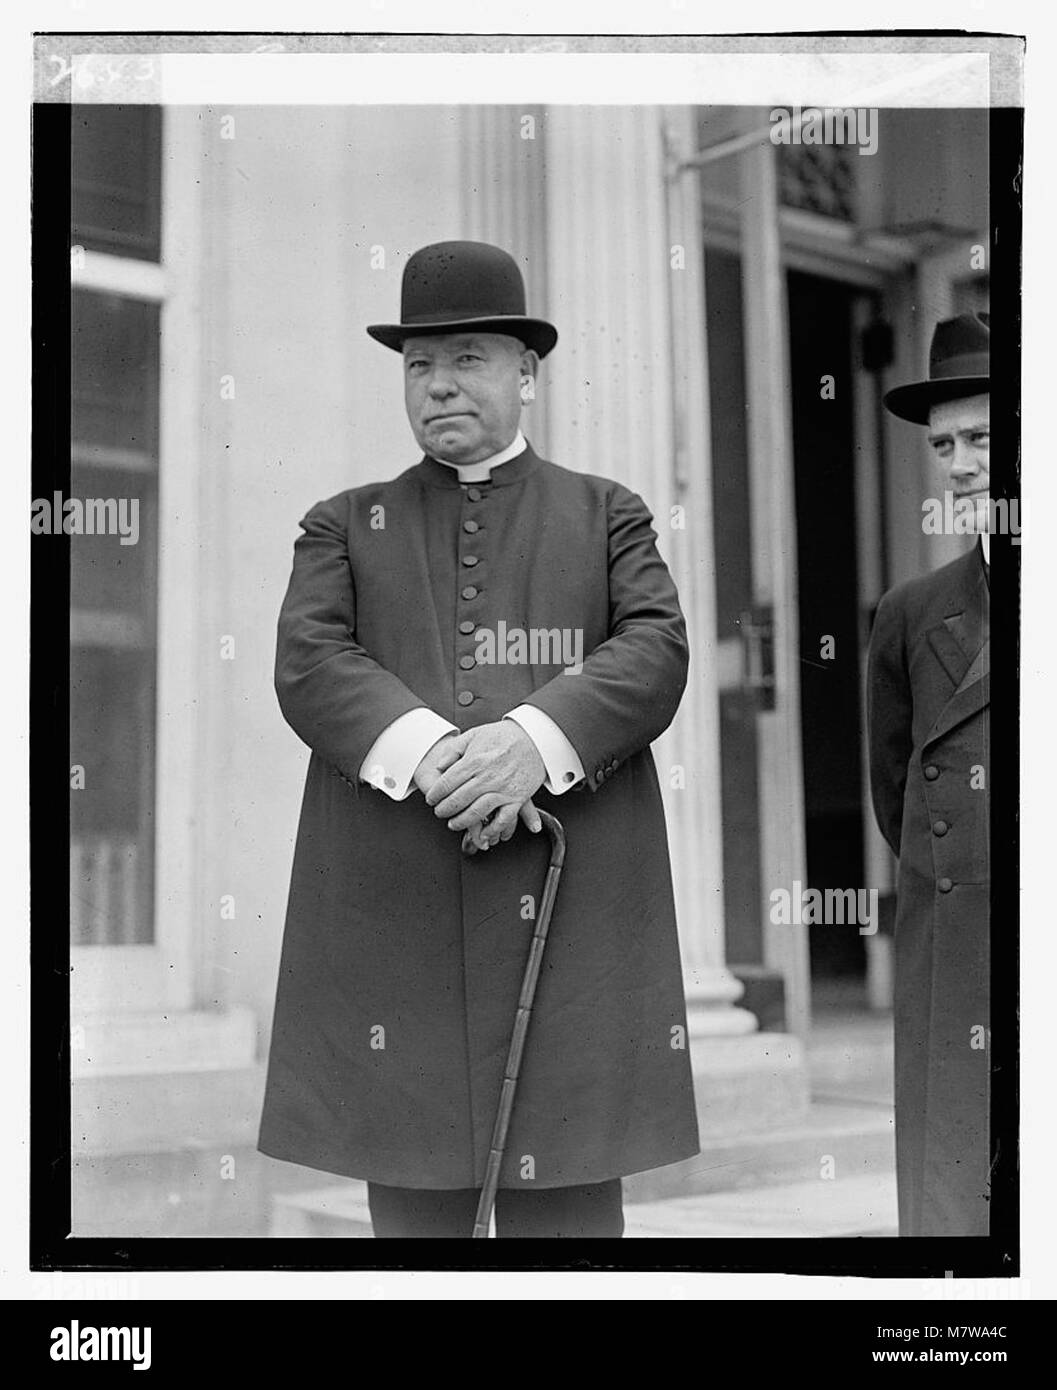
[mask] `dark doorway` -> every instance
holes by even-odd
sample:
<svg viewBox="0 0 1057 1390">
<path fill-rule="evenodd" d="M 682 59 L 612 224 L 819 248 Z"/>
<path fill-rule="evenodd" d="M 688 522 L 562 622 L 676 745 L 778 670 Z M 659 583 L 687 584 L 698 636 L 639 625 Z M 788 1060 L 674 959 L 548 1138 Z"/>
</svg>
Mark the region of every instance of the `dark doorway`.
<svg viewBox="0 0 1057 1390">
<path fill-rule="evenodd" d="M 864 884 L 864 844 L 856 510 L 854 481 L 855 437 L 854 392 L 855 354 L 853 307 L 859 290 L 842 282 L 792 271 L 788 275 L 791 383 L 798 559 L 800 678 L 808 888 L 860 889 Z M 856 925 L 820 924 L 809 927 L 813 989 L 822 986 L 821 1003 L 841 987 L 857 995 L 865 978 L 866 953 Z"/>
<path fill-rule="evenodd" d="M 709 247 L 705 259 L 708 342 L 722 347 L 708 354 L 711 443 L 713 459 L 714 549 L 716 564 L 716 642 L 739 647 L 742 616 L 753 607 L 752 516 L 750 501 L 741 262 L 736 254 Z M 719 700 L 726 960 L 743 981 L 764 968 L 764 954 L 758 793 L 757 708 L 755 699 L 737 682 L 721 685 Z"/>
</svg>

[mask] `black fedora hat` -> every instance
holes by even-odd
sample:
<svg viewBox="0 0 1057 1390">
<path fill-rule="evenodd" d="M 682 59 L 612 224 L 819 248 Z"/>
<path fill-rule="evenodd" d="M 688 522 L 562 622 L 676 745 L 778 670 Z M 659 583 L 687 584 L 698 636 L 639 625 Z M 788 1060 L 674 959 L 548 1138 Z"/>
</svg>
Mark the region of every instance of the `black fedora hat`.
<svg viewBox="0 0 1057 1390">
<path fill-rule="evenodd" d="M 368 325 L 367 334 L 391 349 L 401 351 L 407 337 L 475 330 L 512 335 L 543 357 L 556 345 L 558 333 L 551 323 L 527 315 L 524 282 L 517 264 L 509 253 L 491 244 L 468 241 L 446 241 L 422 247 L 409 258 L 402 277 L 401 323 Z"/>
<path fill-rule="evenodd" d="M 940 402 L 989 392 L 989 313 L 963 314 L 936 325 L 930 347 L 928 379 L 895 388 L 884 395 L 884 404 L 895 415 L 910 422 L 927 425 L 931 407 Z"/>
</svg>

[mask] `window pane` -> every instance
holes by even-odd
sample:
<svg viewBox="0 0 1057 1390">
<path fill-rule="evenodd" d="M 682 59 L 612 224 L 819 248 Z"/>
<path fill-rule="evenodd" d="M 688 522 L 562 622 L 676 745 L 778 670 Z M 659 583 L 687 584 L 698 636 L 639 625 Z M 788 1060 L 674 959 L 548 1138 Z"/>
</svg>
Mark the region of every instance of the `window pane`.
<svg viewBox="0 0 1057 1390">
<path fill-rule="evenodd" d="M 75 646 L 71 652 L 71 764 L 84 768 L 84 787 L 71 791 L 71 927 L 73 945 L 145 943 L 153 939 L 152 909 L 154 756 L 154 651 L 117 651 L 104 646 Z"/>
<path fill-rule="evenodd" d="M 72 110 L 72 230 L 74 243 L 91 249 L 156 261 L 160 259 L 160 156 L 161 108 L 146 106 L 75 105 Z"/>
<path fill-rule="evenodd" d="M 159 305 L 114 294 L 78 291 L 71 298 L 72 393 L 71 436 L 76 454 L 78 447 L 115 449 L 134 456 L 154 456 L 157 448 L 157 411 L 159 327 Z"/>
<path fill-rule="evenodd" d="M 71 763 L 84 769 L 84 785 L 71 790 L 71 932 L 74 945 L 143 944 L 153 941 L 154 785 L 155 732 L 159 306 L 115 294 L 75 291 L 71 308 L 72 446 L 70 501 L 80 505 L 80 525 L 71 534 Z"/>
<path fill-rule="evenodd" d="M 84 528 L 123 527 L 128 544 L 119 533 L 72 535 L 70 548 L 72 608 L 88 612 L 110 611 L 135 617 L 142 630 L 141 646 L 153 641 L 154 581 L 154 526 L 156 484 L 154 471 L 103 468 L 75 464 L 71 468 L 71 496 L 84 504 Z"/>
<path fill-rule="evenodd" d="M 821 214 L 848 222 L 856 219 L 857 169 L 857 147 L 853 145 L 779 145 L 778 166 L 781 202 L 784 206 Z"/>
</svg>

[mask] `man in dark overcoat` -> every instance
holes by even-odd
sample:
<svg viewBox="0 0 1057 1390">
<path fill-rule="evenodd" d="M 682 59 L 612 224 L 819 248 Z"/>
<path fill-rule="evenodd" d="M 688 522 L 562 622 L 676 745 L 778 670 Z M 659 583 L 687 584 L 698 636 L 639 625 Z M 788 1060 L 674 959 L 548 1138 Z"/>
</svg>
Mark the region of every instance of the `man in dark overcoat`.
<svg viewBox="0 0 1057 1390">
<path fill-rule="evenodd" d="M 987 315 L 964 315 L 937 325 L 931 347 L 929 379 L 889 391 L 884 402 L 895 415 L 925 426 L 951 498 L 925 507 L 926 527 L 946 516 L 955 532 L 977 532 L 975 546 L 960 558 L 884 594 L 877 612 L 870 645 L 868 687 L 871 792 L 880 829 L 898 858 L 894 983 L 895 1103 L 899 1229 L 901 1235 L 987 1235 L 990 1155 L 989 1114 L 989 823 L 989 329 Z"/>
<path fill-rule="evenodd" d="M 622 1235 L 621 1176 L 688 1158 L 699 1149 L 665 820 L 650 743 L 670 725 L 686 684 L 688 656 L 684 619 L 643 500 L 617 481 L 567 470 L 538 456 L 519 430 L 522 407 L 533 398 L 538 364 L 558 340 L 554 326 L 526 314 L 522 274 L 507 252 L 481 243 L 445 242 L 416 251 L 403 271 L 401 323 L 367 328 L 372 337 L 403 355 L 407 415 L 424 457 L 393 480 L 345 490 L 305 515 L 279 623 L 275 683 L 283 714 L 311 751 L 292 872 L 259 1146 L 274 1157 L 366 1180 L 375 1235 L 470 1235 L 525 961 L 549 856 L 537 809 L 557 814 L 567 831 L 567 851 L 498 1187 L 497 1234 L 525 1236 Z"/>
</svg>

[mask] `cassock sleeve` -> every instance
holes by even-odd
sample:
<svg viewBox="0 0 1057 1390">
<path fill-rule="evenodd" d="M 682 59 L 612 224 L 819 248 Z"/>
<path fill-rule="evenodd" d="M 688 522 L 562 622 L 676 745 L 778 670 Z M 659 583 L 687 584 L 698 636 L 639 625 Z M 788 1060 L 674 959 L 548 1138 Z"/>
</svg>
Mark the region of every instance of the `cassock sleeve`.
<svg viewBox="0 0 1057 1390">
<path fill-rule="evenodd" d="M 399 678 L 386 670 L 356 641 L 356 600 L 347 547 L 344 494 L 314 506 L 300 522 L 303 534 L 295 542 L 292 574 L 279 617 L 275 670 L 275 688 L 284 717 L 304 742 L 355 786 L 365 757 L 380 733 L 401 715 L 426 705 Z"/>
<path fill-rule="evenodd" d="M 639 496 L 620 484 L 614 484 L 607 498 L 609 609 L 609 637 L 584 658 L 582 669 L 574 674 L 563 672 L 521 701 L 548 714 L 571 742 L 582 763 L 590 790 L 597 790 L 623 760 L 646 747 L 667 728 L 675 714 L 686 683 L 689 656 L 685 625 L 674 582 L 658 551 L 650 512 Z"/>
<path fill-rule="evenodd" d="M 902 607 L 889 593 L 883 597 L 878 607 L 869 644 L 867 684 L 867 717 L 871 789 L 874 811 L 881 833 L 895 854 L 899 854 L 907 769 L 913 746 L 912 724 L 913 703 L 907 662 Z"/>
</svg>

